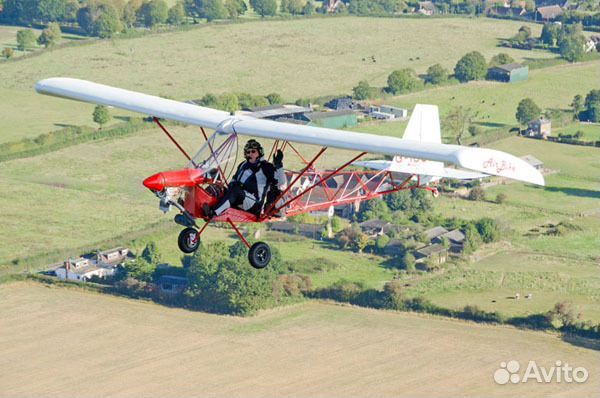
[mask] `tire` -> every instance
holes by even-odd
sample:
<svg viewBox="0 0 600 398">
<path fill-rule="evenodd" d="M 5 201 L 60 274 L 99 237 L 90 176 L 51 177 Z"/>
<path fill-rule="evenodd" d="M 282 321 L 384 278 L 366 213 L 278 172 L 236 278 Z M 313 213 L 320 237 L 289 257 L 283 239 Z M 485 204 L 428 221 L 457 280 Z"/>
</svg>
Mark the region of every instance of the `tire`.
<svg viewBox="0 0 600 398">
<path fill-rule="evenodd" d="M 178 239 L 178 245 L 181 251 L 187 254 L 195 252 L 198 248 L 201 240 L 197 237 L 198 231 L 193 228 L 186 228 L 180 232 Z M 194 238 L 196 240 L 194 243 Z"/>
<path fill-rule="evenodd" d="M 252 267 L 256 269 L 262 269 L 266 267 L 269 263 L 271 259 L 271 250 L 268 244 L 261 242 L 257 242 L 252 245 L 249 251 L 248 256 L 249 261 Z"/>
</svg>

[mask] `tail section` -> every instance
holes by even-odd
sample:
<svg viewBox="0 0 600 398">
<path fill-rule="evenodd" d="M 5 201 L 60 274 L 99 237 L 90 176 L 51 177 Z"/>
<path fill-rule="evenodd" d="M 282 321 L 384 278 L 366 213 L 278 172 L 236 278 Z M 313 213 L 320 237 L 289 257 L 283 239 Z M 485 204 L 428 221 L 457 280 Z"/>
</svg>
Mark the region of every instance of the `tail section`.
<svg viewBox="0 0 600 398">
<path fill-rule="evenodd" d="M 414 109 L 402 139 L 418 141 L 424 143 L 441 143 L 441 135 L 438 106 L 430 105 L 417 104 Z"/>
</svg>

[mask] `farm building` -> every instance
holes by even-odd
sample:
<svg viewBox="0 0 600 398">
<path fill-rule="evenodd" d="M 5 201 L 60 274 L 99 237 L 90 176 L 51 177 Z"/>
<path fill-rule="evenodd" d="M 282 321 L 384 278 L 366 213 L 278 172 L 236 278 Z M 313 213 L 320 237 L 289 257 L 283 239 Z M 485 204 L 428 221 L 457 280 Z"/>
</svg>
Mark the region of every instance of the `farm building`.
<svg viewBox="0 0 600 398">
<path fill-rule="evenodd" d="M 543 118 L 539 118 L 532 121 L 528 123 L 528 129 L 526 134 L 531 137 L 545 138 L 551 135 L 551 121 Z"/>
<path fill-rule="evenodd" d="M 250 115 L 257 118 L 275 120 L 279 120 L 283 118 L 293 119 L 297 119 L 300 115 L 304 113 L 310 112 L 313 110 L 311 108 L 294 105 L 271 105 L 263 107 L 258 107 L 249 109 Z"/>
<path fill-rule="evenodd" d="M 320 112 L 313 112 L 305 113 L 300 116 L 300 119 L 308 122 L 308 125 L 317 126 L 335 129 L 356 126 L 358 122 L 356 112 L 349 110 L 338 110 L 340 111 Z"/>
<path fill-rule="evenodd" d="M 510 3 L 505 2 L 503 5 L 496 5 L 488 9 L 487 14 L 488 16 L 505 17 L 514 18 L 523 17 L 527 14 L 527 10 L 523 7 L 510 7 Z"/>
<path fill-rule="evenodd" d="M 351 96 L 335 98 L 325 104 L 325 108 L 326 107 L 333 110 L 353 110 L 359 108 L 359 104 L 353 100 Z"/>
<path fill-rule="evenodd" d="M 414 252 L 415 258 L 418 262 L 422 262 L 428 259 L 432 259 L 437 264 L 442 264 L 446 262 L 447 258 L 447 249 L 439 244 L 432 244 L 424 247 Z"/>
<path fill-rule="evenodd" d="M 168 275 L 162 275 L 158 280 L 156 285 L 160 293 L 171 295 L 175 295 L 180 294 L 187 288 L 188 284 L 187 279 L 183 277 Z"/>
<path fill-rule="evenodd" d="M 543 170 L 544 166 L 544 163 L 540 160 L 536 158 L 532 155 L 526 155 L 520 158 L 524 160 L 538 170 Z"/>
<path fill-rule="evenodd" d="M 563 14 L 563 9 L 558 5 L 549 5 L 551 6 L 537 7 L 535 14 L 535 21 L 553 21 L 558 17 Z"/>
<path fill-rule="evenodd" d="M 464 233 L 458 229 L 454 229 L 437 237 L 432 240 L 432 243 L 442 244 L 444 238 L 447 239 L 450 244 L 449 250 L 454 253 L 458 253 L 462 252 L 465 239 L 466 238 Z"/>
<path fill-rule="evenodd" d="M 390 223 L 382 220 L 368 220 L 370 221 L 365 221 L 359 224 L 359 226 L 362 232 L 371 237 L 379 236 L 384 234 L 388 234 L 393 231 L 397 230 L 397 227 Z"/>
<path fill-rule="evenodd" d="M 436 238 L 444 234 L 448 233 L 448 231 L 444 228 L 440 226 L 438 226 L 424 231 L 424 233 L 429 241 L 431 241 Z"/>
<path fill-rule="evenodd" d="M 497 66 L 489 69 L 488 72 L 488 79 L 495 80 L 503 82 L 514 82 L 523 81 L 528 79 L 528 73 L 529 69 L 528 67 L 518 63 L 512 63 L 510 64 Z"/>
<path fill-rule="evenodd" d="M 399 255 L 403 253 L 405 249 L 405 246 L 402 240 L 396 239 L 391 239 L 385 247 L 383 251 L 384 251 L 384 254 L 390 256 Z"/>
<path fill-rule="evenodd" d="M 368 116 L 372 117 L 376 119 L 384 120 L 401 119 L 405 119 L 408 115 L 408 111 L 405 109 L 391 106 L 387 105 L 383 105 L 379 106 L 371 106 L 368 112 Z"/>
</svg>

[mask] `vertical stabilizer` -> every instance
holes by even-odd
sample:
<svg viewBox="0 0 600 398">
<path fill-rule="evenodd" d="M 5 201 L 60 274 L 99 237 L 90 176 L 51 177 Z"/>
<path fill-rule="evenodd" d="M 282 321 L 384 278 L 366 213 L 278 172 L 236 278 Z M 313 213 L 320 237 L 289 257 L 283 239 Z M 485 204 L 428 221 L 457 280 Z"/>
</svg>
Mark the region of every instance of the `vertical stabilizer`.
<svg viewBox="0 0 600 398">
<path fill-rule="evenodd" d="M 429 105 L 417 104 L 414 109 L 404 134 L 403 139 L 418 141 L 424 143 L 441 143 L 441 136 L 438 107 L 434 105 Z"/>
</svg>

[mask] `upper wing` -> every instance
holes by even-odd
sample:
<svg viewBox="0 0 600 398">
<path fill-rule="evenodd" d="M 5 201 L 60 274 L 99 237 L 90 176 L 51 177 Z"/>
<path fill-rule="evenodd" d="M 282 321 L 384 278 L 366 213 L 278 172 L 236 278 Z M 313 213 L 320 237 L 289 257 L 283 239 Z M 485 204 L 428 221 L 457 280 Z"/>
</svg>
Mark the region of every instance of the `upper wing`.
<svg viewBox="0 0 600 398">
<path fill-rule="evenodd" d="M 497 175 L 544 186 L 543 176 L 534 168 L 524 161 L 504 152 L 483 148 L 474 148 L 430 142 L 424 142 L 316 127 L 283 123 L 237 115 L 231 115 L 225 112 L 148 95 L 76 79 L 64 78 L 53 78 L 39 81 L 34 88 L 40 93 L 116 107 L 158 117 L 219 130 L 224 132 L 324 146 L 396 156 L 397 155 L 452 163 L 461 167 L 492 175 Z"/>
</svg>

